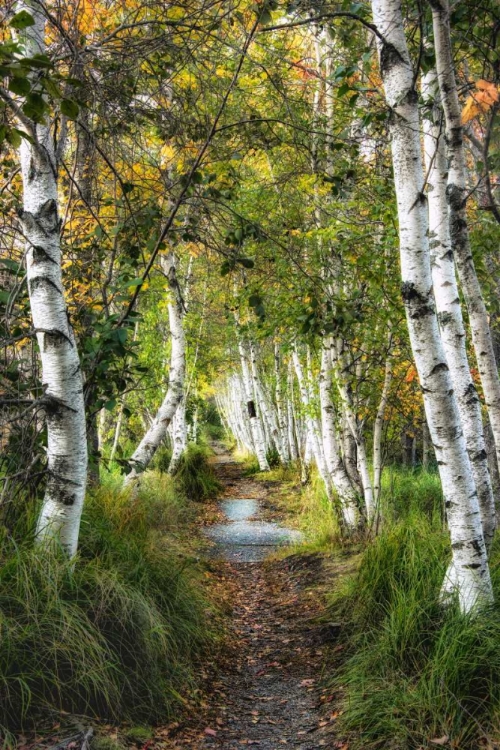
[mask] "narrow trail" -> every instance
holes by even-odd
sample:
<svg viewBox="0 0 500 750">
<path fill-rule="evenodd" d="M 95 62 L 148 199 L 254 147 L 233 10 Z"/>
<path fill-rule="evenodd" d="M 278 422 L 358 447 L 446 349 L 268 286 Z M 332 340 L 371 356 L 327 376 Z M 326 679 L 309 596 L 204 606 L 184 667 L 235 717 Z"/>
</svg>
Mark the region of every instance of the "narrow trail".
<svg viewBox="0 0 500 750">
<path fill-rule="evenodd" d="M 222 553 L 226 560 L 217 560 L 216 573 L 221 585 L 228 584 L 232 608 L 229 652 L 213 677 L 207 680 L 208 687 L 201 716 L 197 715 L 172 733 L 167 747 L 232 750 L 252 745 L 262 750 L 277 750 L 284 747 L 309 750 L 320 747 L 345 748 L 344 742 L 335 738 L 335 713 L 334 697 L 319 689 L 325 648 L 335 648 L 335 627 L 317 622 L 322 608 L 321 597 L 315 592 L 318 581 L 325 577 L 322 558 L 317 555 L 292 555 L 283 560 L 240 561 L 239 552 L 231 554 L 224 544 Z M 224 498 L 258 499 L 260 510 L 255 520 L 276 521 L 272 483 L 259 481 L 243 476 L 241 466 L 216 445 L 215 470 L 224 487 Z"/>
</svg>

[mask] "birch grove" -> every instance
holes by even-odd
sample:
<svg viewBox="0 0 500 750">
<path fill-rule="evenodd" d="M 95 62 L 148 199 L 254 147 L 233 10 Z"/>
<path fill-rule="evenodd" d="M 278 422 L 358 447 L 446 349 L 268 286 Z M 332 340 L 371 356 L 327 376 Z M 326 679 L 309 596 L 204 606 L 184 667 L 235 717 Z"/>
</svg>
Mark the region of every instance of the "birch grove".
<svg viewBox="0 0 500 750">
<path fill-rule="evenodd" d="M 381 35 L 378 41 L 381 71 L 387 103 L 392 109 L 390 130 L 399 223 L 403 299 L 405 304 L 411 344 L 423 392 L 426 415 L 439 466 L 451 539 L 452 555 L 455 577 L 452 583 L 458 592 L 461 607 L 466 613 L 479 604 L 492 598 L 491 583 L 477 495 L 453 386 L 440 334 L 434 305 L 429 252 L 427 202 L 421 192 L 424 182 L 420 140 L 420 120 L 412 66 L 409 59 L 399 0 L 374 0 L 372 5 L 374 20 Z"/>
<path fill-rule="evenodd" d="M 464 613 L 493 600 L 487 555 L 494 549 L 500 451 L 499 216 L 498 116 L 500 88 L 495 52 L 496 28 L 487 14 L 477 20 L 470 5 L 449 7 L 447 0 L 402 7 L 399 0 L 372 0 L 371 9 L 279 7 L 269 0 L 243 10 L 150 4 L 138 13 L 132 0 L 113 8 L 97 0 L 96 7 L 9 1 L 2 16 L 0 104 L 0 247 L 0 428 L 0 516 L 11 535 L 18 505 L 38 508 L 32 539 L 57 542 L 74 558 L 88 483 L 92 499 L 110 474 L 140 491 L 140 476 L 166 472 L 173 487 L 191 460 L 227 444 L 252 471 L 287 478 L 306 499 L 317 498 L 336 535 L 369 544 L 401 518 L 393 480 L 405 471 L 412 481 L 440 481 L 444 500 L 440 519 L 449 536 L 452 558 L 443 587 L 443 602 L 457 595 Z"/>
</svg>

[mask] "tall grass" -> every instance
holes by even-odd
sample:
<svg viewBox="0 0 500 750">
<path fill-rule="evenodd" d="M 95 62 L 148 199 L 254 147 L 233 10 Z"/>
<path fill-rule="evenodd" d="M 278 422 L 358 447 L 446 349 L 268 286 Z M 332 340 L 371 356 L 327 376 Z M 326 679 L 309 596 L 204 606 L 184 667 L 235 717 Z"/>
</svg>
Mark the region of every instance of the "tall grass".
<svg viewBox="0 0 500 750">
<path fill-rule="evenodd" d="M 133 502 L 127 493 L 107 488 L 96 491 L 88 499 L 83 516 L 80 553 L 74 567 L 56 548 L 39 550 L 29 542 L 4 537 L 0 542 L 0 727 L 18 729 L 61 709 L 115 720 L 130 718 L 136 722 L 164 720 L 175 712 L 194 679 L 196 660 L 216 635 L 210 623 L 210 609 L 190 553 L 186 554 L 178 537 L 187 515 L 186 504 L 173 490 L 168 478 L 148 477 Z"/>
<path fill-rule="evenodd" d="M 351 734 L 349 747 L 402 749 L 430 747 L 431 739 L 438 739 L 452 747 L 463 750 L 477 748 L 500 733 L 500 604 L 476 616 L 462 616 L 455 605 L 444 608 L 438 599 L 449 557 L 449 541 L 441 521 L 441 500 L 439 488 L 432 475 L 406 473 L 400 470 L 388 484 L 385 476 L 385 523 L 381 534 L 366 548 L 357 571 L 331 597 L 332 616 L 343 621 L 345 658 L 340 667 L 334 659 L 329 666 L 335 673 L 333 684 L 344 694 L 344 711 L 340 719 L 340 729 Z M 491 554 L 497 602 L 500 598 L 499 544 Z"/>
<path fill-rule="evenodd" d="M 200 501 L 206 500 L 215 496 L 221 491 L 222 487 L 216 477 L 213 469 L 208 460 L 210 453 L 209 449 L 205 445 L 190 444 L 182 456 L 174 478 L 176 490 L 189 500 Z"/>
</svg>

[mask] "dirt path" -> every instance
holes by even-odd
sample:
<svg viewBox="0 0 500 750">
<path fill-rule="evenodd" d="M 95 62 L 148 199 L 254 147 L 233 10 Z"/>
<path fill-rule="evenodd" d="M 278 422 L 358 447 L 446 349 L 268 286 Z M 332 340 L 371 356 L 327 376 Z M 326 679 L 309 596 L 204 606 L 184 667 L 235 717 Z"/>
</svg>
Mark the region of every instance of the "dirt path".
<svg viewBox="0 0 500 750">
<path fill-rule="evenodd" d="M 302 556 L 294 555 L 283 560 L 253 562 L 227 561 L 216 562 L 216 573 L 220 585 L 226 580 L 231 590 L 232 613 L 230 618 L 232 645 L 224 663 L 215 676 L 210 679 L 202 713 L 171 733 L 168 748 L 200 748 L 216 747 L 222 750 L 235 750 L 247 746 L 254 746 L 261 750 L 277 750 L 285 747 L 307 750 L 325 746 L 341 748 L 347 746 L 335 737 L 335 713 L 332 696 L 320 691 L 319 684 L 325 648 L 335 647 L 335 628 L 318 622 L 322 599 L 311 586 L 324 575 L 322 558 L 316 555 Z M 265 520 L 273 520 L 273 489 L 271 485 L 242 476 L 242 468 L 219 449 L 214 463 L 226 497 L 260 499 Z"/>
</svg>

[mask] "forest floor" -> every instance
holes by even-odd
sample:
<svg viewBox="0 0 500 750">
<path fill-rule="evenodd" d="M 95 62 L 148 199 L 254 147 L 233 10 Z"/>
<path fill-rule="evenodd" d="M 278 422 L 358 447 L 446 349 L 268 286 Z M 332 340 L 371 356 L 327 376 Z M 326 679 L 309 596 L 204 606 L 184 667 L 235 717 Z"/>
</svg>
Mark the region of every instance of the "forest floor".
<svg viewBox="0 0 500 750">
<path fill-rule="evenodd" d="M 336 735 L 335 721 L 338 716 L 337 697 L 325 689 L 322 671 L 326 652 L 343 649 L 336 641 L 339 627 L 325 616 L 324 594 L 336 576 L 341 575 L 350 562 L 340 563 L 318 553 L 298 553 L 251 562 L 242 562 L 235 556 L 231 559 L 219 559 L 216 549 L 208 566 L 215 586 L 230 613 L 228 624 L 229 631 L 223 653 L 205 673 L 201 699 L 191 716 L 166 728 L 154 740 L 164 748 L 180 750 L 184 748 L 234 750 L 252 745 L 261 750 L 279 750 L 284 747 L 306 750 L 325 747 L 347 750 L 348 744 Z M 276 496 L 281 484 L 245 476 L 242 465 L 237 462 L 217 445 L 214 469 L 224 489 L 222 498 L 259 500 L 258 521 L 283 523 L 286 519 Z M 220 502 L 205 510 L 205 522 L 209 525 L 220 518 Z"/>
</svg>

